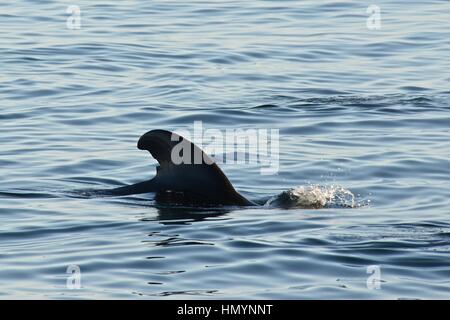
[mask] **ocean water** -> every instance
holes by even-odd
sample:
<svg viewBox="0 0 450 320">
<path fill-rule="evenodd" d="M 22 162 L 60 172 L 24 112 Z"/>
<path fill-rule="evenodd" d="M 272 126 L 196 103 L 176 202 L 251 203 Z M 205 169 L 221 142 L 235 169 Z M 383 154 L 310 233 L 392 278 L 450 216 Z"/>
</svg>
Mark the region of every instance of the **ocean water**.
<svg viewBox="0 0 450 320">
<path fill-rule="evenodd" d="M 450 299 L 450 1 L 188 1 L 7 1 L 0 4 L 0 298 L 47 299 L 230 299 Z M 152 129 L 191 130 L 195 121 L 201 121 L 206 128 L 279 129 L 280 142 L 279 173 L 263 176 L 257 164 L 228 164 L 220 165 L 238 191 L 253 200 L 263 199 L 273 204 L 283 192 L 324 199 L 323 206 L 285 208 L 276 204 L 257 207 L 191 208 L 157 204 L 152 193 L 112 198 L 86 198 L 74 196 L 74 189 L 111 188 L 148 179 L 155 174 L 155 160 L 135 146 L 140 135 Z M 367 8 L 372 4 L 380 9 L 380 21 Z M 81 9 L 79 30 L 76 15 L 73 5 Z M 80 270 L 79 283 L 69 271 Z"/>
</svg>

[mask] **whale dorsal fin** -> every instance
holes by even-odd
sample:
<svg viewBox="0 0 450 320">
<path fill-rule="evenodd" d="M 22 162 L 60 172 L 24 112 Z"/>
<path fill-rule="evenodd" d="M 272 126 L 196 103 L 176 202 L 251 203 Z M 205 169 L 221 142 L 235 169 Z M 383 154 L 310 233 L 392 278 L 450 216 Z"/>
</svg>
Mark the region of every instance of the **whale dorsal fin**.
<svg viewBox="0 0 450 320">
<path fill-rule="evenodd" d="M 252 205 L 252 203 L 237 192 L 223 172 L 209 156 L 193 143 L 178 134 L 164 130 L 152 130 L 141 136 L 137 145 L 139 149 L 149 151 L 153 157 L 157 160 L 160 165 L 157 171 L 156 177 L 150 181 L 153 189 L 157 186 L 158 191 L 172 191 L 185 193 L 186 197 L 191 197 L 200 203 L 207 204 L 234 205 Z"/>
</svg>

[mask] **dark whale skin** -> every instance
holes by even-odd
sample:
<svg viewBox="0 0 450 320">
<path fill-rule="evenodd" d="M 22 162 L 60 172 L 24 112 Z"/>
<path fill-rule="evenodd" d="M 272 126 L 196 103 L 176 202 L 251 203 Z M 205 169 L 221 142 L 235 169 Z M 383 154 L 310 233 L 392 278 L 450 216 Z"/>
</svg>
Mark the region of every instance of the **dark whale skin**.
<svg viewBox="0 0 450 320">
<path fill-rule="evenodd" d="M 213 160 L 202 150 L 190 141 L 172 132 L 164 130 L 152 130 L 141 136 L 137 144 L 138 149 L 149 151 L 159 164 L 156 176 L 151 180 L 109 190 L 109 195 L 125 195 L 152 192 L 157 192 L 156 200 L 180 204 L 203 205 L 249 206 L 256 205 L 238 193 L 226 176 Z M 180 163 L 173 163 L 172 158 L 173 147 L 183 142 L 183 151 L 179 153 L 182 157 L 185 150 L 191 151 L 181 158 L 187 160 Z"/>
</svg>

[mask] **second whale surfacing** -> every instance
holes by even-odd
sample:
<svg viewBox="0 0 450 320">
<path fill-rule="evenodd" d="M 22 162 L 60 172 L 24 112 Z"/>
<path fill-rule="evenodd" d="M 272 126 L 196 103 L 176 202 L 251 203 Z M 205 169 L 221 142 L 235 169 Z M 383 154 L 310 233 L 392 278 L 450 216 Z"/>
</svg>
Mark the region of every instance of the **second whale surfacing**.
<svg viewBox="0 0 450 320">
<path fill-rule="evenodd" d="M 149 151 L 159 164 L 156 176 L 150 180 L 108 190 L 97 190 L 96 195 L 119 196 L 156 192 L 155 199 L 160 202 L 166 202 L 176 204 L 214 206 L 220 205 L 227 206 L 252 206 L 256 205 L 237 192 L 226 176 L 213 160 L 202 150 L 190 141 L 175 133 L 164 130 L 152 130 L 141 136 L 137 145 L 138 149 Z"/>
</svg>

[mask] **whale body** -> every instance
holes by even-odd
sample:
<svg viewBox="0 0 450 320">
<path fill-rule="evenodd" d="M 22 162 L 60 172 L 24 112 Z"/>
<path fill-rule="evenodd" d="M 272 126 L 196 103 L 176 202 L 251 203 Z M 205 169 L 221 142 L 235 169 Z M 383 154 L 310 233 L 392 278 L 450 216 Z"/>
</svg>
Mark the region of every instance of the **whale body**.
<svg viewBox="0 0 450 320">
<path fill-rule="evenodd" d="M 237 192 L 227 177 L 213 160 L 206 153 L 193 143 L 180 135 L 166 130 L 152 130 L 141 136 L 137 144 L 138 149 L 148 151 L 159 163 L 156 176 L 152 179 L 134 184 L 103 191 L 104 195 L 118 196 L 156 192 L 156 201 L 182 204 L 202 205 L 251 206 L 256 205 Z"/>
</svg>

